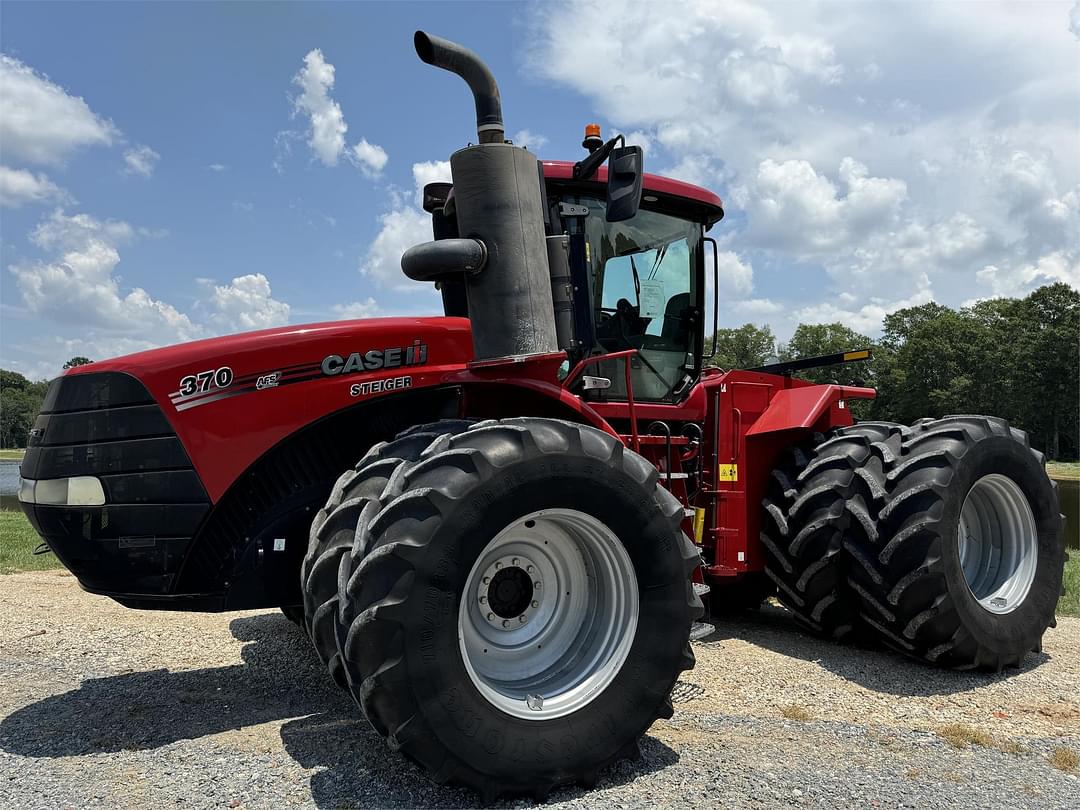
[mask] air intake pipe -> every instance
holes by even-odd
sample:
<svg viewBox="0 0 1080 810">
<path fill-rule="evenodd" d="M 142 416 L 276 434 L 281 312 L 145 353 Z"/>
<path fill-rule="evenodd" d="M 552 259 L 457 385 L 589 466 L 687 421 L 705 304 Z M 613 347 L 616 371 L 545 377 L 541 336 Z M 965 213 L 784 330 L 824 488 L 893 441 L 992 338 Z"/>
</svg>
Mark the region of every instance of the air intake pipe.
<svg viewBox="0 0 1080 810">
<path fill-rule="evenodd" d="M 435 279 L 444 273 L 463 274 L 476 359 L 492 359 L 558 351 L 542 201 L 541 174 L 536 158 L 525 149 L 505 143 L 498 88 L 490 71 L 472 51 L 440 38 L 417 32 L 413 40 L 420 60 L 458 74 L 468 83 L 474 95 L 480 144 L 456 151 L 450 159 L 458 237 L 410 248 L 401 259 L 404 273 L 414 279 Z"/>
</svg>

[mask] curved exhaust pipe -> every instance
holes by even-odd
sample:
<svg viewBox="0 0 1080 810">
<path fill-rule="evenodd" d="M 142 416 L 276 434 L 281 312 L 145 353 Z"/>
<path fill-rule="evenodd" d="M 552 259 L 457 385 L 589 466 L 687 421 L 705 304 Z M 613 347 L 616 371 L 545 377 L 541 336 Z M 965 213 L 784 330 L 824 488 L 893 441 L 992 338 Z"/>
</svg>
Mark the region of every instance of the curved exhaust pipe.
<svg viewBox="0 0 1080 810">
<path fill-rule="evenodd" d="M 500 94 L 495 80 L 490 70 L 474 52 L 454 42 L 416 30 L 414 37 L 414 46 L 419 57 L 423 62 L 457 74 L 465 80 L 473 94 L 476 111 L 478 139 L 480 143 L 503 143 L 505 130 L 502 116 Z"/>
</svg>

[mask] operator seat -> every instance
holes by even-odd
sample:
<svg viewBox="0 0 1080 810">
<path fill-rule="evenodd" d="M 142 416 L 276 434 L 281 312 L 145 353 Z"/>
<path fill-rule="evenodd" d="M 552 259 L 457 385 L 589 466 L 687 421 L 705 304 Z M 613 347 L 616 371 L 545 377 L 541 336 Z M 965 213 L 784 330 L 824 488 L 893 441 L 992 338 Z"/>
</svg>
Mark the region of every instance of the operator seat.
<svg viewBox="0 0 1080 810">
<path fill-rule="evenodd" d="M 666 305 L 661 332 L 662 343 L 668 347 L 686 347 L 689 341 L 690 319 L 691 310 L 690 301 L 690 292 L 673 295 Z"/>
</svg>

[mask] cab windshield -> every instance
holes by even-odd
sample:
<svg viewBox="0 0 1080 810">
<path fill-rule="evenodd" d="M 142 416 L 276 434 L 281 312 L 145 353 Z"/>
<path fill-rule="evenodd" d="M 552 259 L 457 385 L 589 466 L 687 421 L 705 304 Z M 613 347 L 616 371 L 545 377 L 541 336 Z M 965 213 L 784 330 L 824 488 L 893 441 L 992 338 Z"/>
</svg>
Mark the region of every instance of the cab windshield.
<svg viewBox="0 0 1080 810">
<path fill-rule="evenodd" d="M 585 250 L 590 279 L 596 344 L 593 351 L 613 352 L 636 348 L 640 354 L 631 360 L 634 399 L 657 401 L 672 400 L 687 376 L 695 374 L 699 334 L 701 292 L 698 288 L 703 225 L 663 213 L 643 209 L 627 222 L 607 223 L 602 200 L 578 197 L 574 204 L 588 206 L 590 212 L 584 219 Z M 612 386 L 601 394 L 604 399 L 626 399 L 622 359 L 599 364 L 597 373 L 611 380 Z"/>
</svg>

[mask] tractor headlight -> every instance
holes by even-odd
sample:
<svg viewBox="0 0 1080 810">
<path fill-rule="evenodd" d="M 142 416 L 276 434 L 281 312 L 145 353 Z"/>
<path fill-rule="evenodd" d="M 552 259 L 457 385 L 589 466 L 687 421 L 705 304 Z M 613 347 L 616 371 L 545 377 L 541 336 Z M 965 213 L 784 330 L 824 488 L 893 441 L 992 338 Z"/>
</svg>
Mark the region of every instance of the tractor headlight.
<svg viewBox="0 0 1080 810">
<path fill-rule="evenodd" d="M 105 502 L 105 495 L 100 479 L 90 476 L 81 476 L 68 478 L 43 480 L 20 479 L 20 485 L 18 497 L 21 502 L 41 505 L 58 506 L 103 506 Z"/>
</svg>

